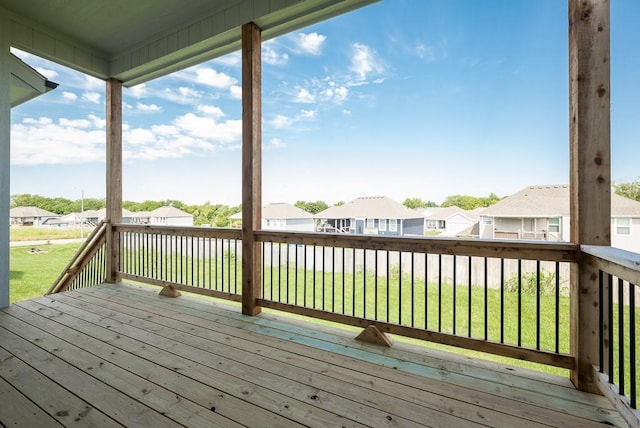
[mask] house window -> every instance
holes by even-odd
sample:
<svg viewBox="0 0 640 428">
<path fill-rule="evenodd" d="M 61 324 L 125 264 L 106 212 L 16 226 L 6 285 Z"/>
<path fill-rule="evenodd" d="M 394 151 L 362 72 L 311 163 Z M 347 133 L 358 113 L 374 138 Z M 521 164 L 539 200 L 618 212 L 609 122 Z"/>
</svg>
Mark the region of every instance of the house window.
<svg viewBox="0 0 640 428">
<path fill-rule="evenodd" d="M 531 218 L 523 218 L 523 231 L 526 232 L 534 232 L 535 228 L 535 219 Z"/>
<path fill-rule="evenodd" d="M 397 219 L 389 219 L 389 231 L 393 232 L 397 232 Z"/>
<path fill-rule="evenodd" d="M 631 219 L 629 218 L 615 218 L 616 232 L 617 235 L 630 235 L 631 233 Z"/>
<path fill-rule="evenodd" d="M 379 219 L 379 230 L 382 231 L 386 231 L 386 219 Z"/>
<path fill-rule="evenodd" d="M 427 220 L 427 229 L 431 230 L 435 230 L 437 228 L 437 224 L 436 220 Z"/>
<path fill-rule="evenodd" d="M 551 233 L 559 233 L 560 231 L 560 218 L 550 218 L 549 221 L 548 226 L 550 234 Z"/>
<path fill-rule="evenodd" d="M 493 219 L 492 217 L 484 216 L 483 215 L 482 220 L 483 224 L 489 225 L 493 224 Z"/>
<path fill-rule="evenodd" d="M 374 219 L 371 219 L 367 218 L 366 221 L 366 228 L 371 229 L 372 229 L 376 226 L 375 225 Z"/>
</svg>

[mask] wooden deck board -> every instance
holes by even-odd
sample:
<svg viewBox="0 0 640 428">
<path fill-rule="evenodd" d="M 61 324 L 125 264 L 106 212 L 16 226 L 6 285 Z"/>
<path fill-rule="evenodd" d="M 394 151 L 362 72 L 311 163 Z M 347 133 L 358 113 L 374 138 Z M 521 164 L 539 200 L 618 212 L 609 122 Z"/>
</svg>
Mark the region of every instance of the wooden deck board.
<svg viewBox="0 0 640 428">
<path fill-rule="evenodd" d="M 349 426 L 413 427 L 428 426 L 527 426 L 602 426 L 602 422 L 626 427 L 620 415 L 601 397 L 575 391 L 564 379 L 520 369 L 510 370 L 500 365 L 421 348 L 403 345 L 388 349 L 357 342 L 344 332 L 268 314 L 246 318 L 237 308 L 187 296 L 171 299 L 156 296 L 158 290 L 121 284 L 63 293 L 14 305 L 0 312 L 0 423 L 30 426 L 106 426 L 113 425 L 140 426 Z M 18 403 L 9 409 L 7 402 Z"/>
</svg>

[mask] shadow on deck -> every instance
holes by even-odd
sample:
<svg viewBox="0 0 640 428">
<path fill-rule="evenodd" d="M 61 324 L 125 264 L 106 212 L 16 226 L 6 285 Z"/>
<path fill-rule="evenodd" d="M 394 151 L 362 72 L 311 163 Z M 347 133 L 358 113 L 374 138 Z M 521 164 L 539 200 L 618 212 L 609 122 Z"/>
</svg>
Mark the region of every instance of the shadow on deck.
<svg viewBox="0 0 640 428">
<path fill-rule="evenodd" d="M 267 314 L 254 317 L 242 316 L 238 308 L 188 296 L 173 299 L 158 296 L 156 289 L 120 284 L 95 287 L 22 302 L 0 311 L 0 422 L 6 426 L 145 426 L 259 427 L 296 426 L 337 427 L 374 426 L 442 426 L 446 427 L 489 426 L 501 427 L 536 426 L 568 427 L 613 425 L 627 426 L 606 398 L 576 391 L 567 379 L 403 344 L 387 349 L 354 341 L 352 333 Z"/>
</svg>

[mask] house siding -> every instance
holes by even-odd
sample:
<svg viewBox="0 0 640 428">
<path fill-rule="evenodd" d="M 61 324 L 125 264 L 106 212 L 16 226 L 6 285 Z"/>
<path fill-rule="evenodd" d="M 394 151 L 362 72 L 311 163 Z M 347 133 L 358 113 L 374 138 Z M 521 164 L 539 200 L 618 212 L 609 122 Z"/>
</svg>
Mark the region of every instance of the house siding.
<svg viewBox="0 0 640 428">
<path fill-rule="evenodd" d="M 614 247 L 638 253 L 640 253 L 640 218 L 631 218 L 630 231 L 630 235 L 621 235 L 617 233 L 616 226 L 616 221 L 614 217 L 612 220 L 611 237 L 611 245 Z"/>
<path fill-rule="evenodd" d="M 287 219 L 286 222 L 285 230 L 294 231 L 298 231 L 311 232 L 315 231 L 315 225 L 313 219 Z"/>
</svg>

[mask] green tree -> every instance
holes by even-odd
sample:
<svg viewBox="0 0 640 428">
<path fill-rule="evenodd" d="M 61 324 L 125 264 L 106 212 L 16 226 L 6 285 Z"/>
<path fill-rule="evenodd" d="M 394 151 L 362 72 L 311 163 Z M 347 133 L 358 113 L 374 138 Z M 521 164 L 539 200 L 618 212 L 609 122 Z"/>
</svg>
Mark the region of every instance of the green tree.
<svg viewBox="0 0 640 428">
<path fill-rule="evenodd" d="M 411 209 L 422 207 L 426 208 L 427 207 L 437 207 L 437 203 L 430 201 L 423 201 L 422 199 L 418 198 L 406 198 L 403 203 L 403 205 Z"/>
<path fill-rule="evenodd" d="M 458 206 L 458 207 L 466 210 L 470 210 L 481 207 L 487 207 L 492 205 L 500 201 L 499 197 L 492 192 L 488 197 L 479 197 L 467 195 L 456 195 L 448 196 L 442 204 L 442 207 Z"/>
<path fill-rule="evenodd" d="M 614 183 L 614 190 L 616 194 L 625 197 L 638 201 L 640 201 L 640 178 L 628 182 Z"/>
<path fill-rule="evenodd" d="M 302 201 L 296 201 L 295 206 L 299 208 L 312 214 L 316 214 L 330 207 L 323 201 L 308 202 Z"/>
</svg>

